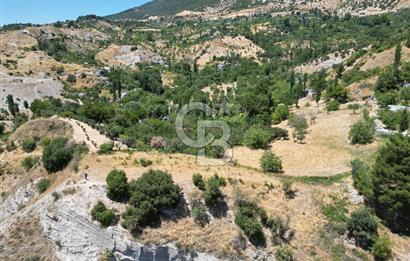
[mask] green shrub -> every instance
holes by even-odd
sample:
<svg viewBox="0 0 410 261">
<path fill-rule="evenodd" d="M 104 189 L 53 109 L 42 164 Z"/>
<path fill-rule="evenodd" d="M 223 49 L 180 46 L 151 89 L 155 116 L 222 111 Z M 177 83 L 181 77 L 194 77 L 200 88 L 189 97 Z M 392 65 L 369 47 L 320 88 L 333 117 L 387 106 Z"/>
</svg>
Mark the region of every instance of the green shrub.
<svg viewBox="0 0 410 261">
<path fill-rule="evenodd" d="M 41 179 L 36 185 L 37 190 L 40 194 L 45 192 L 51 185 L 51 180 L 49 179 L 43 178 L 45 179 Z"/>
<path fill-rule="evenodd" d="M 352 126 L 349 132 L 349 139 L 351 140 L 352 144 L 368 144 L 373 142 L 374 140 L 375 130 L 375 126 L 373 121 L 369 121 L 364 119 L 360 121 L 359 121 Z"/>
<path fill-rule="evenodd" d="M 107 176 L 106 180 L 107 186 L 107 197 L 115 201 L 124 201 L 128 199 L 129 197 L 129 187 L 127 181 L 127 177 L 125 172 L 121 170 L 112 170 Z"/>
<path fill-rule="evenodd" d="M 128 229 L 133 233 L 148 225 L 155 224 L 159 219 L 160 210 L 165 209 L 176 208 L 180 200 L 180 194 L 181 190 L 179 186 L 175 185 L 170 174 L 160 171 L 150 170 L 142 175 L 140 178 L 129 183 L 130 198 L 129 203 L 131 206 L 127 207 L 126 211 L 123 215 L 123 226 Z"/>
<path fill-rule="evenodd" d="M 281 218 L 277 217 L 275 218 L 269 218 L 266 223 L 266 227 L 268 227 L 271 232 L 272 236 L 272 239 L 275 244 L 280 243 L 280 242 L 285 240 L 284 236 L 287 230 L 289 229 L 287 225 Z"/>
<path fill-rule="evenodd" d="M 108 142 L 110 143 L 101 144 L 98 153 L 99 154 L 101 155 L 106 154 L 104 155 L 108 154 L 112 154 L 114 148 L 114 144 L 113 142 Z"/>
<path fill-rule="evenodd" d="M 351 162 L 352 170 L 352 175 L 354 187 L 357 189 L 360 194 L 364 196 L 367 200 L 372 201 L 373 199 L 373 188 L 374 190 L 373 183 L 371 173 L 371 169 L 363 162 L 359 160 L 356 159 Z"/>
<path fill-rule="evenodd" d="M 252 243 L 257 246 L 261 245 L 265 245 L 266 241 L 265 235 L 264 235 L 262 227 L 258 220 L 259 214 L 259 207 L 255 203 L 244 200 L 239 200 L 241 201 L 237 202 L 238 208 L 235 214 L 235 223 L 243 230 L 245 234 Z"/>
<path fill-rule="evenodd" d="M 42 158 L 43 164 L 46 170 L 50 173 L 56 172 L 64 169 L 69 163 L 73 157 L 73 152 L 72 147 L 68 146 L 66 138 L 61 137 L 50 141 L 45 142 Z"/>
<path fill-rule="evenodd" d="M 224 196 L 220 188 L 226 186 L 226 182 L 224 178 L 217 176 L 219 175 L 215 175 L 206 181 L 206 188 L 203 194 L 203 196 L 204 200 L 207 205 L 212 207 L 216 207 L 224 201 Z"/>
<path fill-rule="evenodd" d="M 287 106 L 283 104 L 279 104 L 276 108 L 273 114 L 272 115 L 272 123 L 274 124 L 278 124 L 287 119 L 288 119 L 289 115 L 289 111 L 288 106 Z"/>
<path fill-rule="evenodd" d="M 264 172 L 274 173 L 278 173 L 282 172 L 282 162 L 280 158 L 273 153 L 269 151 L 265 151 L 260 161 L 260 163 L 261 167 Z"/>
<path fill-rule="evenodd" d="M 244 135 L 244 145 L 250 148 L 255 149 L 264 149 L 268 147 L 270 142 L 272 141 L 272 132 L 265 127 L 263 127 L 258 125 L 254 125 L 246 131 Z"/>
<path fill-rule="evenodd" d="M 198 174 L 194 174 L 192 178 L 193 182 L 193 183 L 196 187 L 202 191 L 204 191 L 206 187 L 206 185 L 204 180 L 202 176 L 203 175 Z"/>
<path fill-rule="evenodd" d="M 0 123 L 0 136 L 2 136 L 5 132 L 5 124 L 1 122 Z"/>
<path fill-rule="evenodd" d="M 289 137 L 289 134 L 287 130 L 281 128 L 275 127 L 273 128 L 272 129 L 272 138 L 276 140 L 281 139 L 285 139 L 286 141 Z"/>
<path fill-rule="evenodd" d="M 196 206 L 192 208 L 192 216 L 196 223 L 201 224 L 199 225 L 203 226 L 209 222 L 208 214 L 207 214 L 205 206 L 201 205 Z"/>
<path fill-rule="evenodd" d="M 347 222 L 347 228 L 349 232 L 349 236 L 355 239 L 356 245 L 357 245 L 367 250 L 371 248 L 374 242 L 378 235 L 377 228 L 377 223 L 375 219 L 371 214 L 368 209 L 364 208 L 354 211 Z"/>
<path fill-rule="evenodd" d="M 72 83 L 76 83 L 77 79 L 75 75 L 70 75 L 72 74 L 68 75 L 67 80 L 67 82 Z"/>
<path fill-rule="evenodd" d="M 150 160 L 148 160 L 143 158 L 139 160 L 139 164 L 144 167 L 147 167 L 152 165 L 154 163 Z"/>
<path fill-rule="evenodd" d="M 26 138 L 21 141 L 21 146 L 24 151 L 28 153 L 29 153 L 35 150 L 36 146 L 36 141 L 32 138 Z"/>
<path fill-rule="evenodd" d="M 339 110 L 340 106 L 340 103 L 338 101 L 331 99 L 333 100 L 328 101 L 326 104 L 326 111 L 328 112 L 335 111 Z"/>
<path fill-rule="evenodd" d="M 92 218 L 95 220 L 99 221 L 102 227 L 108 227 L 115 224 L 117 220 L 117 217 L 113 209 L 107 209 L 103 202 L 99 201 L 98 201 L 91 211 Z"/>
<path fill-rule="evenodd" d="M 37 156 L 31 156 L 27 157 L 23 160 L 21 164 L 23 168 L 27 171 L 31 170 L 38 162 L 40 158 Z"/>
<path fill-rule="evenodd" d="M 372 250 L 372 253 L 377 261 L 383 261 L 388 260 L 391 255 L 391 248 L 392 244 L 388 236 L 382 236 L 376 240 L 371 250 Z"/>
<path fill-rule="evenodd" d="M 286 247 L 282 247 L 276 250 L 275 257 L 276 257 L 278 261 L 294 261 L 293 252 L 289 247 L 285 246 Z"/>
<path fill-rule="evenodd" d="M 361 109 L 360 108 L 360 105 L 356 103 L 352 103 L 354 104 L 349 104 L 348 107 L 348 109 L 353 111 L 353 114 L 355 114 L 357 110 Z"/>
</svg>

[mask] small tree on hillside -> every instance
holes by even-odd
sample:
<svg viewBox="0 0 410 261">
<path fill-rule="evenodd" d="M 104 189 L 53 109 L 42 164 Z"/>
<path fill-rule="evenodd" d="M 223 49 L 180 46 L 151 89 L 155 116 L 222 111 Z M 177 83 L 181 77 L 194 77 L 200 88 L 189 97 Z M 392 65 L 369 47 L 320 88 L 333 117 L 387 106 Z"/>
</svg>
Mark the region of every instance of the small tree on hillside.
<svg viewBox="0 0 410 261">
<path fill-rule="evenodd" d="M 128 199 L 129 195 L 129 189 L 127 181 L 128 181 L 127 177 L 125 172 L 121 170 L 112 170 L 107 176 L 106 180 L 107 184 L 107 197 L 115 201 L 123 201 Z"/>
<path fill-rule="evenodd" d="M 67 144 L 67 138 L 60 137 L 53 140 L 45 142 L 44 150 L 43 151 L 42 160 L 44 167 L 49 173 L 56 172 L 62 170 L 66 167 L 73 157 L 73 152 L 72 147 Z"/>
<path fill-rule="evenodd" d="M 347 222 L 347 228 L 349 232 L 349 236 L 355 239 L 357 245 L 365 249 L 370 249 L 378 235 L 377 228 L 377 223 L 375 219 L 371 214 L 368 209 L 364 208 L 353 212 L 350 218 Z"/>
<path fill-rule="evenodd" d="M 279 173 L 281 172 L 283 168 L 282 166 L 282 162 L 280 158 L 270 151 L 265 151 L 260 161 L 260 164 L 263 171 L 271 173 Z"/>
</svg>

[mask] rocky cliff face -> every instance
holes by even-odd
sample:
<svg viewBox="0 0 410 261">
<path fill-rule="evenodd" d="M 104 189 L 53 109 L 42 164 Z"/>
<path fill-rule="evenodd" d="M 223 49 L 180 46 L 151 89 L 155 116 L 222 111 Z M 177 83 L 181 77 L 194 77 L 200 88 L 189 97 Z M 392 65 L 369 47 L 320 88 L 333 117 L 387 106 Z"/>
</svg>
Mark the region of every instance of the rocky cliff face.
<svg viewBox="0 0 410 261">
<path fill-rule="evenodd" d="M 2 215 L 1 228 L 2 234 L 13 235 L 8 230 L 15 220 L 26 219 L 38 216 L 43 230 L 43 236 L 55 246 L 55 257 L 60 260 L 98 260 L 105 253 L 110 253 L 111 260 L 186 260 L 210 261 L 219 259 L 213 256 L 198 252 L 190 252 L 182 250 L 171 244 L 158 246 L 141 244 L 119 225 L 104 229 L 100 227 L 98 223 L 91 220 L 90 212 L 96 201 L 101 200 L 109 206 L 119 209 L 125 208 L 122 204 L 114 203 L 106 198 L 104 185 L 97 183 L 84 182 L 80 184 L 69 183 L 55 190 L 61 198 L 56 200 L 51 193 L 35 200 L 37 195 L 34 183 L 30 183 L 23 187 L 14 194 L 9 196 L 1 205 L 2 210 L 6 210 L 5 215 Z M 17 206 L 19 202 L 27 205 L 26 209 L 18 211 Z"/>
</svg>

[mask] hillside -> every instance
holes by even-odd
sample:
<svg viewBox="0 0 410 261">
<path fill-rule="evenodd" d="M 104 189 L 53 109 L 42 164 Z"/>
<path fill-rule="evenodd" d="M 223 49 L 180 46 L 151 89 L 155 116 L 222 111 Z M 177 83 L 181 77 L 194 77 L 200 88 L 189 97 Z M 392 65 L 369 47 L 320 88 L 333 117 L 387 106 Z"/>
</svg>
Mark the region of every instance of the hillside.
<svg viewBox="0 0 410 261">
<path fill-rule="evenodd" d="M 259 13 L 264 13 L 287 10 L 309 10 L 318 9 L 330 12 L 336 12 L 342 15 L 346 13 L 361 14 L 374 14 L 408 7 L 410 3 L 406 0 L 390 0 L 386 1 L 382 0 L 373 1 L 363 0 L 354 1 L 348 0 L 319 0 L 321 1 L 310 0 L 306 1 L 296 0 L 277 1 L 271 0 L 203 0 L 199 1 L 193 0 L 155 0 L 138 7 L 136 7 L 113 15 L 107 16 L 108 19 L 115 20 L 134 20 L 145 19 L 150 17 L 165 16 L 171 16 L 181 14 L 184 16 L 190 16 L 194 14 L 186 11 L 190 11 L 197 12 L 196 15 L 207 17 L 213 14 L 222 14 L 231 13 L 231 16 L 236 14 L 241 15 L 253 15 L 256 10 Z M 241 10 L 248 10 L 248 14 L 238 12 Z"/>
<path fill-rule="evenodd" d="M 0 260 L 53 260 L 106 261 L 110 260 L 161 261 L 181 260 L 204 261 L 306 261 L 367 261 L 410 260 L 410 9 L 407 1 L 249 1 L 175 1 L 154 1 L 121 15 L 126 19 L 114 21 L 92 15 L 49 25 L 11 24 L 0 30 L 0 101 Z M 165 19 L 126 20 L 148 16 L 167 15 Z"/>
</svg>

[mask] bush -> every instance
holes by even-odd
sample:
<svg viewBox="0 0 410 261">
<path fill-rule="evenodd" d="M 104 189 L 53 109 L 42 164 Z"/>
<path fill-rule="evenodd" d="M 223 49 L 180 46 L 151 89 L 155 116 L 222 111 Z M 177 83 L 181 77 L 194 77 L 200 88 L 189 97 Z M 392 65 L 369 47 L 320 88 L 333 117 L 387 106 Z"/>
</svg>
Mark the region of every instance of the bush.
<svg viewBox="0 0 410 261">
<path fill-rule="evenodd" d="M 2 136 L 5 132 L 5 124 L 1 122 L 0 123 L 0 136 Z"/>
<path fill-rule="evenodd" d="M 276 257 L 278 261 L 293 261 L 294 259 L 292 250 L 289 247 L 285 246 L 286 247 L 282 247 L 276 250 L 275 257 Z"/>
<path fill-rule="evenodd" d="M 326 111 L 328 112 L 335 111 L 339 110 L 340 106 L 340 103 L 338 101 L 331 99 L 333 100 L 328 101 L 326 104 Z"/>
<path fill-rule="evenodd" d="M 357 110 L 361 109 L 360 108 L 360 105 L 356 103 L 352 103 L 354 104 L 349 104 L 348 107 L 348 109 L 353 111 L 353 114 L 355 114 Z"/>
<path fill-rule="evenodd" d="M 272 138 L 276 140 L 281 139 L 286 139 L 286 141 L 289 137 L 289 134 L 287 130 L 281 128 L 275 127 L 272 130 Z"/>
<path fill-rule="evenodd" d="M 375 219 L 371 214 L 368 209 L 364 208 L 354 211 L 347 222 L 347 228 L 349 232 L 349 236 L 355 239 L 356 245 L 357 245 L 367 250 L 371 248 L 374 242 L 378 235 L 377 228 L 377 223 Z"/>
<path fill-rule="evenodd" d="M 91 215 L 93 219 L 99 221 L 102 227 L 108 227 L 115 224 L 117 220 L 114 210 L 110 209 L 107 209 L 103 202 L 99 201 L 98 201 L 91 211 Z"/>
<path fill-rule="evenodd" d="M 209 222 L 208 214 L 207 214 L 205 206 L 201 205 L 196 206 L 192 208 L 192 216 L 196 223 L 201 224 L 199 225 L 203 226 Z"/>
<path fill-rule="evenodd" d="M 278 173 L 282 172 L 282 162 L 280 158 L 273 153 L 269 151 L 265 151 L 260 161 L 260 163 L 261 167 L 264 172 L 274 173 Z"/>
<path fill-rule="evenodd" d="M 206 185 L 204 180 L 202 176 L 203 175 L 198 174 L 194 174 L 192 178 L 193 182 L 193 183 L 196 187 L 202 191 L 204 191 L 206 187 Z"/>
<path fill-rule="evenodd" d="M 102 144 L 99 149 L 98 154 L 102 155 L 103 154 L 112 154 L 114 148 L 114 144 L 113 142 L 109 142 L 109 143 Z"/>
<path fill-rule="evenodd" d="M 31 156 L 27 157 L 23 160 L 21 164 L 23 168 L 27 171 L 31 170 L 38 162 L 40 158 L 37 156 Z"/>
<path fill-rule="evenodd" d="M 273 114 L 272 115 L 272 123 L 274 124 L 278 124 L 287 119 L 288 119 L 289 115 L 289 111 L 288 106 L 287 106 L 283 104 L 279 104 L 276 108 Z"/>
<path fill-rule="evenodd" d="M 51 181 L 52 180 L 44 178 L 46 179 L 41 179 L 36 185 L 37 190 L 40 194 L 45 192 L 50 186 L 51 185 Z"/>
<path fill-rule="evenodd" d="M 35 150 L 36 146 L 36 141 L 32 138 L 26 138 L 21 141 L 21 146 L 24 151 L 28 153 L 29 153 Z"/>
<path fill-rule="evenodd" d="M 410 151 L 410 137 L 405 137 L 400 135 L 396 135 L 391 137 L 386 145 L 380 148 L 373 169 L 374 197 L 377 213 L 390 226 L 392 230 L 410 235 L 410 202 L 409 183 L 410 163 L 409 159 Z"/>
<path fill-rule="evenodd" d="M 129 187 L 127 181 L 127 177 L 125 172 L 121 170 L 112 170 L 107 176 L 106 180 L 107 186 L 107 197 L 115 201 L 124 201 L 128 199 L 129 197 Z"/>
<path fill-rule="evenodd" d="M 147 167 L 152 165 L 154 163 L 150 160 L 148 160 L 143 158 L 139 160 L 139 164 L 144 167 Z"/>
<path fill-rule="evenodd" d="M 374 122 L 370 120 L 365 120 L 363 119 L 352 126 L 349 132 L 349 139 L 351 140 L 352 144 L 368 144 L 373 142 L 375 133 L 375 129 Z"/>
<path fill-rule="evenodd" d="M 352 170 L 352 175 L 354 187 L 358 190 L 359 194 L 363 195 L 368 201 L 372 201 L 373 199 L 373 189 L 374 189 L 371 175 L 371 171 L 369 167 L 363 162 L 359 160 L 356 159 L 351 162 Z"/>
<path fill-rule="evenodd" d="M 181 190 L 179 186 L 175 185 L 170 174 L 165 172 L 150 170 L 142 175 L 138 180 L 131 181 L 129 185 L 130 196 L 129 204 L 132 206 L 129 206 L 123 216 L 124 219 L 123 226 L 132 232 L 136 232 L 143 227 L 153 224 L 159 220 L 159 214 L 161 209 L 176 208 L 180 200 L 180 194 Z"/>
<path fill-rule="evenodd" d="M 280 241 L 284 241 L 289 240 L 284 237 L 287 230 L 289 229 L 287 225 L 281 218 L 277 217 L 278 218 L 271 218 L 267 220 L 266 225 L 270 230 L 272 235 L 272 239 L 275 244 L 280 243 Z"/>
<path fill-rule="evenodd" d="M 263 245 L 267 242 L 261 225 L 258 220 L 259 212 L 259 207 L 255 203 L 244 200 L 242 200 L 237 203 L 238 205 L 238 209 L 235 215 L 235 223 L 243 230 L 245 234 L 251 242 L 255 245 Z"/>
<path fill-rule="evenodd" d="M 64 169 L 69 163 L 73 157 L 73 151 L 71 147 L 67 145 L 67 139 L 62 137 L 49 141 L 45 142 L 44 151 L 43 149 L 42 161 L 44 166 L 46 170 L 50 173 L 56 172 Z"/>
<path fill-rule="evenodd" d="M 76 83 L 77 79 L 75 75 L 70 75 L 72 74 L 68 75 L 67 80 L 67 82 L 72 83 Z"/>
<path fill-rule="evenodd" d="M 285 194 L 286 198 L 293 198 L 295 194 L 295 192 L 292 187 L 292 181 L 288 180 L 284 180 L 282 183 L 282 188 Z"/>
<path fill-rule="evenodd" d="M 224 201 L 224 196 L 220 189 L 220 187 L 224 187 L 226 186 L 226 182 L 224 178 L 217 176 L 219 175 L 214 175 L 214 176 L 207 180 L 206 186 L 206 190 L 204 191 L 203 196 L 204 200 L 207 205 L 212 207 L 216 207 L 221 203 Z"/>
<path fill-rule="evenodd" d="M 270 131 L 265 127 L 263 127 L 258 125 L 254 125 L 246 131 L 244 135 L 244 145 L 245 145 L 250 148 L 255 149 L 264 149 L 268 147 L 270 142 L 272 141 L 272 132 Z"/>
<path fill-rule="evenodd" d="M 372 248 L 372 253 L 377 261 L 383 261 L 388 260 L 391 254 L 391 246 L 392 244 L 388 236 L 382 236 L 376 240 Z"/>
<path fill-rule="evenodd" d="M 6 150 L 9 152 L 13 151 L 17 149 L 17 147 L 14 142 L 15 141 L 11 141 L 7 143 L 6 146 Z"/>
</svg>

